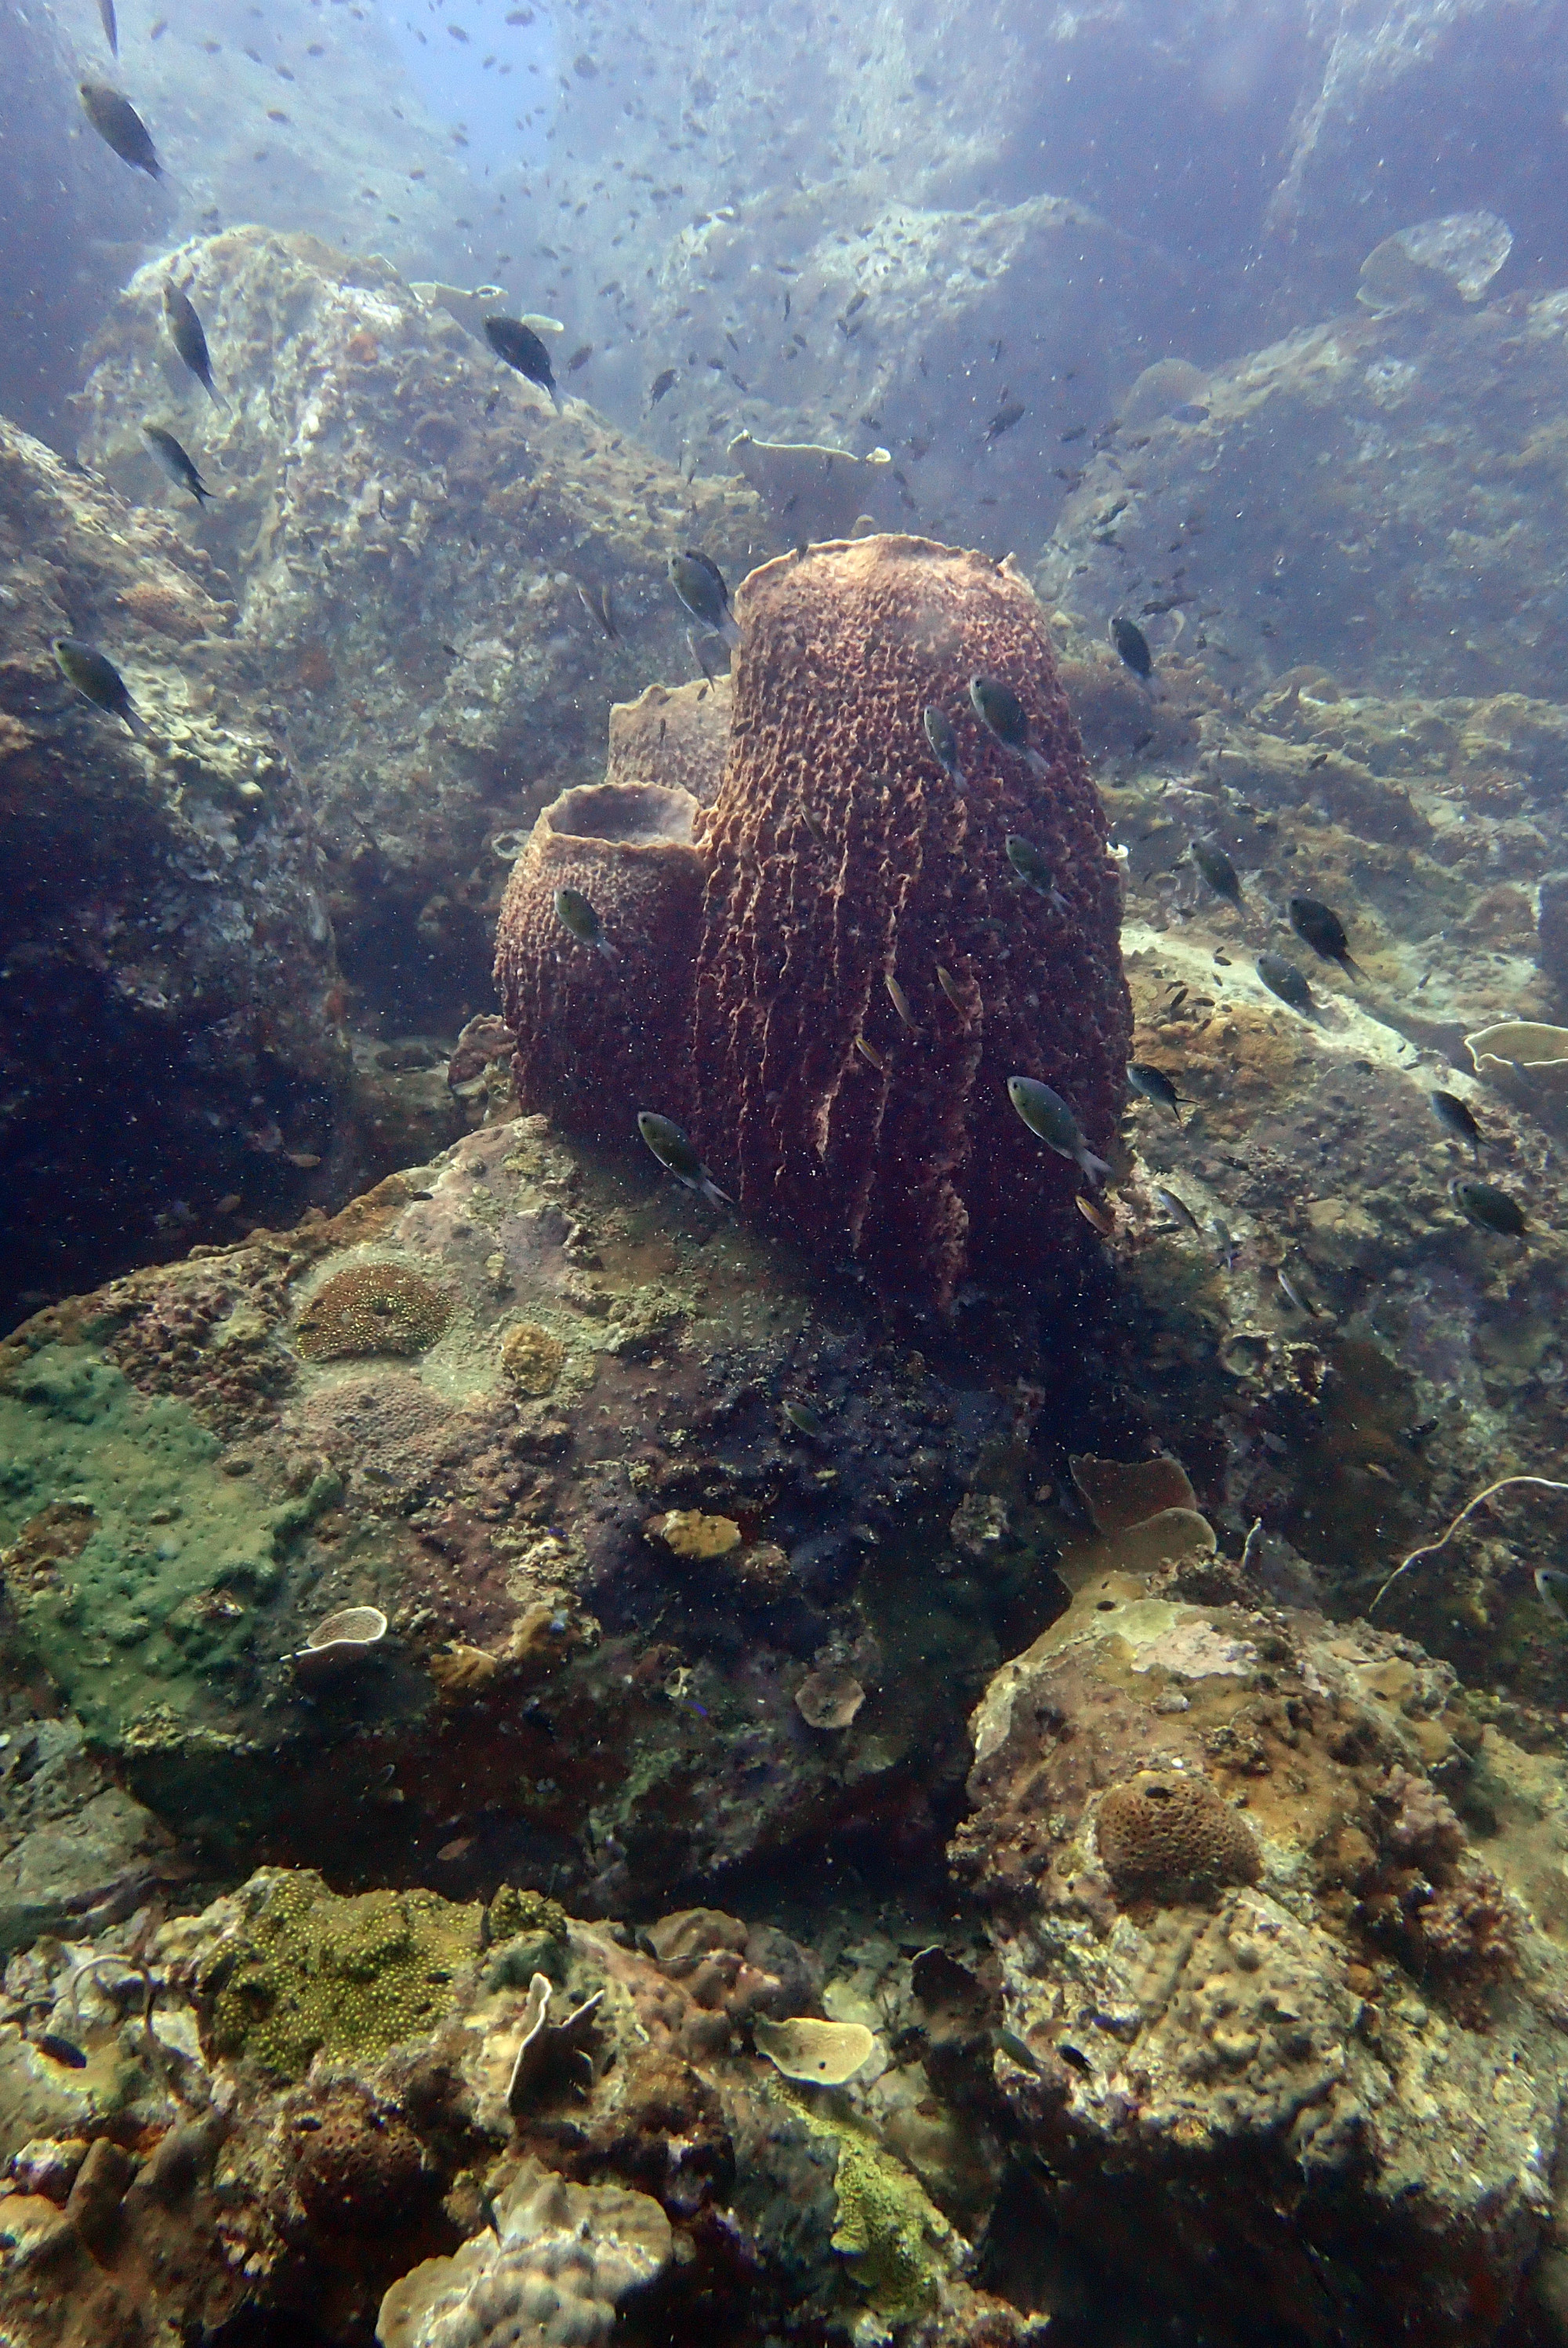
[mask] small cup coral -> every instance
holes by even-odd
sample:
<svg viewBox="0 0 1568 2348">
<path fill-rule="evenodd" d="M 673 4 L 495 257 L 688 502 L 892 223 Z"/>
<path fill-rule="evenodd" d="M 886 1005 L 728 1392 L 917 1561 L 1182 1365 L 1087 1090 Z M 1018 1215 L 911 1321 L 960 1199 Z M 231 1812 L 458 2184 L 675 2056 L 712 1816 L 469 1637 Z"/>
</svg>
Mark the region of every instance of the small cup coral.
<svg viewBox="0 0 1568 2348">
<path fill-rule="evenodd" d="M 307 1360 L 321 1361 L 383 1354 L 410 1355 L 425 1351 L 443 1334 L 455 1307 L 451 1295 L 403 1265 L 378 1262 L 351 1266 L 328 1279 L 307 1302 L 294 1324 L 294 1348 Z"/>
<path fill-rule="evenodd" d="M 1102 1797 L 1095 1824 L 1100 1858 L 1118 1890 L 1173 1899 L 1191 1891 L 1224 1884 L 1256 1882 L 1261 1871 L 1260 1855 L 1250 1829 L 1202 1777 L 1173 1772 L 1148 1772 L 1109 1790 Z"/>
</svg>

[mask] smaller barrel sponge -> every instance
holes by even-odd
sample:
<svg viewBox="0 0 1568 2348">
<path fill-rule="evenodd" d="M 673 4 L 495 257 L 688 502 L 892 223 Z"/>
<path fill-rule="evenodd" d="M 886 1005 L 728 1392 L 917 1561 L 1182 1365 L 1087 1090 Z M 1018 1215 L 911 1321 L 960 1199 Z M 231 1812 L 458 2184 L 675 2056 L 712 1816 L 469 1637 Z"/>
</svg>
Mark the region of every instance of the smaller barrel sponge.
<svg viewBox="0 0 1568 2348">
<path fill-rule="evenodd" d="M 442 1334 L 455 1308 L 452 1295 L 405 1265 L 377 1262 L 352 1265 L 328 1278 L 309 1298 L 295 1322 L 292 1337 L 295 1350 L 309 1361 L 322 1361 L 387 1354 L 405 1357 L 426 1350 Z"/>
<path fill-rule="evenodd" d="M 197 1986 L 210 2007 L 211 2044 L 221 2054 L 245 2056 L 273 2074 L 301 2078 L 318 2050 L 336 2062 L 374 2062 L 395 2045 L 432 2030 L 456 2004 L 462 1977 L 479 1954 L 481 1908 L 456 1906 L 422 1890 L 336 1896 L 310 1870 L 261 1869 L 237 1893 L 237 1921 L 203 1965 Z"/>
<path fill-rule="evenodd" d="M 454 2256 L 425 2260 L 393 2285 L 382 2302 L 375 2333 L 382 2348 L 514 2348 L 525 2341 L 534 2348 L 595 2348 L 611 2336 L 619 2303 L 631 2291 L 654 2281 L 670 2261 L 674 2242 L 669 2219 L 653 2199 L 610 2181 L 578 2186 L 529 2163 L 495 2204 L 496 2225 L 464 2243 Z"/>
<path fill-rule="evenodd" d="M 1118 1892 L 1170 1900 L 1222 1885 L 1256 1882 L 1261 1872 L 1260 1854 L 1249 1828 L 1203 1777 L 1180 1772 L 1145 1771 L 1102 1797 L 1094 1829 L 1101 1859 Z"/>
<path fill-rule="evenodd" d="M 569 788 L 543 810 L 508 881 L 497 928 L 496 976 L 507 1023 L 518 1038 L 513 1074 L 524 1111 L 548 1111 L 586 1138 L 626 1142 L 651 1090 L 661 1112 L 681 1118 L 685 1107 L 684 1051 L 692 980 L 692 951 L 699 922 L 706 866 L 692 839 L 700 802 L 684 788 L 641 781 Z M 584 942 L 559 918 L 554 899 L 565 888 L 586 898 L 600 923 L 601 943 Z"/>
</svg>

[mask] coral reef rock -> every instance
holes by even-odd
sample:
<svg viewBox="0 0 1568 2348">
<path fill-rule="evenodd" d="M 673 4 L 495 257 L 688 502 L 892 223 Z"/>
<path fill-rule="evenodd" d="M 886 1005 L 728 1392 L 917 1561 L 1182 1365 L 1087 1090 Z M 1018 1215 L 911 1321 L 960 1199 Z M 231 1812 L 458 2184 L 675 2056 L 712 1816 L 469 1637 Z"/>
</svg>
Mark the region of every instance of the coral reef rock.
<svg viewBox="0 0 1568 2348">
<path fill-rule="evenodd" d="M 299 773 L 235 635 L 232 589 L 213 561 L 153 512 L 137 510 L 9 425 L 0 427 L 0 808 L 7 880 L 0 937 L 9 1009 L 0 1046 L 0 1119 L 7 1180 L 7 1303 L 189 1242 L 229 1193 L 258 1212 L 300 1209 L 310 1190 L 290 1151 L 317 1166 L 333 1159 L 350 1072 L 331 1005 L 335 970 L 330 923 Z M 142 740 L 68 688 L 48 649 L 61 633 L 89 639 L 114 659 L 149 731 Z"/>
<path fill-rule="evenodd" d="M 193 242 L 135 273 L 101 335 L 81 407 L 84 453 L 127 495 L 168 503 L 137 419 L 170 409 L 171 382 L 160 295 L 171 268 L 190 287 L 232 404 L 219 412 L 186 377 L 180 429 L 224 485 L 200 520 L 202 535 L 232 576 L 239 636 L 290 716 L 291 745 L 310 770 L 336 935 L 345 973 L 376 1012 L 456 1025 L 487 999 L 490 911 L 506 869 L 487 843 L 598 766 L 610 704 L 691 666 L 682 612 L 663 574 L 671 548 L 696 542 L 733 567 L 766 551 L 761 506 L 742 482 L 689 484 L 642 455 L 576 398 L 559 417 L 426 288 L 423 297 L 382 260 L 349 260 L 313 239 L 247 227 Z M 613 641 L 583 602 L 609 589 L 618 615 Z"/>
<path fill-rule="evenodd" d="M 1105 826 L 1032 597 L 1008 566 L 911 538 L 876 537 L 815 547 L 753 572 L 738 598 L 744 626 L 723 778 L 711 810 L 662 790 L 632 845 L 617 836 L 620 800 L 607 817 L 600 905 L 607 930 L 627 935 L 628 978 L 619 983 L 590 951 L 565 952 L 548 907 L 565 809 L 548 811 L 509 884 L 498 930 L 497 971 L 507 1022 L 517 1033 L 518 1097 L 586 1132 L 629 1129 L 637 1067 L 644 1100 L 681 1122 L 741 1208 L 834 1265 L 853 1259 L 881 1285 L 948 1303 L 963 1280 L 1005 1265 L 1010 1277 L 1059 1282 L 1087 1250 L 1071 1165 L 1031 1137 L 1008 1100 L 1010 1075 L 1040 1077 L 1070 1101 L 1092 1147 L 1109 1144 L 1120 1107 L 1130 1025 L 1117 944 L 1120 897 Z M 1029 752 L 1005 747 L 972 714 L 966 687 L 977 672 L 1009 684 L 1029 716 Z M 706 873 L 701 923 L 685 963 L 666 959 L 653 1000 L 639 979 L 643 935 L 661 942 L 685 928 L 695 867 Z M 958 790 L 932 754 L 921 720 L 928 705 L 951 712 L 966 787 Z M 1005 850 L 1018 834 L 1055 874 L 1059 897 L 1020 885 Z M 643 908 L 638 891 L 652 884 L 661 901 Z"/>
<path fill-rule="evenodd" d="M 677 1885 L 835 1827 L 928 1839 L 934 1797 L 962 1779 L 964 1719 L 999 1653 L 943 1531 L 1006 1411 L 977 1352 L 939 1368 L 810 1284 L 776 1242 L 722 1229 L 641 1151 L 626 1170 L 564 1144 L 541 1117 L 482 1127 L 431 1164 L 387 1179 L 341 1212 L 124 1280 L 27 1321 L 0 1350 L 0 1536 L 6 1595 L 0 1649 L 26 1684 L 48 1684 L 166 1826 L 240 1859 L 267 1849 L 343 1879 L 344 1819 L 354 1820 L 354 1881 L 437 1882 L 459 1898 L 517 1869 L 553 1872 L 564 1897 L 612 1913 L 665 1900 Z M 795 1693 L 827 1665 L 855 1687 L 833 1735 L 808 1727 Z M 809 1393 L 823 1433 L 804 1440 L 779 1402 Z M 1009 1563 L 1027 1607 L 1030 1561 Z"/>
<path fill-rule="evenodd" d="M 495 2230 L 473 2238 L 452 2258 L 427 2261 L 397 2282 L 383 2302 L 376 2327 L 381 2348 L 451 2348 L 528 2336 L 545 2348 L 596 2348 L 610 2336 L 620 2298 L 658 2277 L 672 2253 L 670 2220 L 651 2198 L 612 2183 L 575 2186 L 556 2176 L 523 2171 L 495 2207 Z"/>
<path fill-rule="evenodd" d="M 1562 410 L 1562 355 L 1568 330 L 1568 294 L 1499 300 L 1471 315 L 1409 304 L 1382 314 L 1337 314 L 1213 374 L 1202 415 L 1164 417 L 1092 461 L 1068 500 L 1035 579 L 1094 636 L 1133 580 L 1155 657 L 1202 651 L 1224 685 L 1261 687 L 1291 669 L 1303 649 L 1353 692 L 1557 696 L 1562 680 L 1553 628 L 1563 580 L 1563 511 L 1561 487 L 1543 454 Z M 1355 593 L 1344 592 L 1346 561 L 1354 567 Z"/>
<path fill-rule="evenodd" d="M 335 1898 L 314 1878 L 269 1869 L 200 1911 L 159 1921 L 149 1905 L 90 1940 L 46 1936 L 5 1969 L 7 2002 L 73 2042 L 84 2063 L 67 2069 L 8 2024 L 0 2034 L 0 2146 L 10 2165 L 0 2199 L 0 2327 L 30 2348 L 131 2348 L 151 2337 L 203 2337 L 242 2304 L 254 2325 L 356 2348 L 377 2321 L 383 2348 L 441 2348 L 500 2340 L 590 2342 L 608 2336 L 620 2306 L 628 2333 L 671 2337 L 886 2338 L 896 2324 L 923 2348 L 1004 2348 L 1033 2333 L 1028 2318 L 966 2281 L 969 2242 L 948 2208 L 954 2171 L 933 2149 L 965 2128 L 963 2111 L 918 2058 L 925 2039 L 905 1963 L 890 1942 L 858 1943 L 829 1983 L 821 1960 L 780 1931 L 710 1910 L 663 1916 L 642 1933 L 580 1921 L 536 1891 L 504 1883 L 481 1918 L 425 1891 Z M 827 2091 L 789 2085 L 752 2041 L 765 2014 L 794 2015 L 785 2034 L 846 2034 L 819 2015 L 823 1997 L 861 1995 L 874 1982 L 904 2046 L 901 2065 Z M 290 2069 L 280 2076 L 266 2033 L 235 2043 L 227 2022 L 240 1982 L 251 2010 L 284 2017 Z M 965 2228 L 983 2228 L 1001 2176 L 994 2155 L 968 2164 L 962 2198 Z M 326 1990 L 343 2028 L 296 2034 Z M 277 1917 L 292 1920 L 267 1946 L 266 1980 L 243 1969 Z M 520 2062 L 557 2008 L 567 2018 L 538 2061 Z M 445 1978 L 431 1968 L 431 1929 L 446 1933 Z M 413 1966 L 400 1917 L 422 1941 Z"/>
<path fill-rule="evenodd" d="M 1507 1823 L 1538 1766 L 1482 1728 L 1448 1669 L 1403 1639 L 1255 1602 L 1195 1603 L 1178 1595 L 1203 1548 L 1147 1571 L 1129 1533 L 1086 1547 L 1062 1567 L 1076 1593 L 1067 1612 L 995 1678 L 974 1718 L 973 1812 L 958 1832 L 954 1860 L 989 1905 L 1009 2034 L 994 2057 L 999 2086 L 1039 2155 L 1061 2224 L 1172 2290 L 1197 2287 L 1219 2315 L 1316 2344 L 1340 2339 L 1349 2293 L 1359 2340 L 1476 2343 L 1491 2338 L 1529 2262 L 1555 2232 L 1552 2187 L 1568 2065 L 1561 1898 L 1540 1899 L 1539 1854 L 1522 1870 Z"/>
</svg>

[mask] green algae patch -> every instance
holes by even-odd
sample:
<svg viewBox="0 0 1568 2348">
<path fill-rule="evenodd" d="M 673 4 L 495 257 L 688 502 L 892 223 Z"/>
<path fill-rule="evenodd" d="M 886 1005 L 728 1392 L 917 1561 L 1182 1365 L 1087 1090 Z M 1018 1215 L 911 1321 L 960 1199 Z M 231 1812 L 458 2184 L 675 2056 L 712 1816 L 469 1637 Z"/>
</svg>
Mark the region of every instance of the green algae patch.
<svg viewBox="0 0 1568 2348">
<path fill-rule="evenodd" d="M 228 1715 L 251 1690 L 258 1611 L 278 1586 L 276 1511 L 249 1482 L 220 1472 L 220 1443 L 179 1398 L 144 1396 L 91 1348 L 52 1344 L 29 1357 L 0 1385 L 0 1566 L 26 1641 L 95 1738 L 120 1745 L 142 1716 L 200 1718 L 220 1705 Z"/>
<path fill-rule="evenodd" d="M 210 2003 L 210 2035 L 216 2053 L 247 2058 L 270 2072 L 292 2078 L 302 2077 L 318 2051 L 335 2063 L 374 2063 L 399 2043 L 427 2034 L 455 2009 L 460 1981 L 479 1954 L 482 1907 L 456 1905 L 423 1890 L 333 1895 L 312 1871 L 261 1870 L 236 1896 L 241 1913 L 234 1926 L 201 1969 L 198 1986 Z"/>
<path fill-rule="evenodd" d="M 873 2130 L 839 2098 L 809 2095 L 780 2082 L 770 2092 L 794 2113 L 812 2134 L 836 2146 L 836 2214 L 831 2245 L 845 2257 L 850 2272 L 879 2317 L 895 2322 L 917 2316 L 935 2302 L 941 2281 L 954 2272 L 968 2246 L 928 2199 L 914 2175 L 881 2146 Z"/>
</svg>

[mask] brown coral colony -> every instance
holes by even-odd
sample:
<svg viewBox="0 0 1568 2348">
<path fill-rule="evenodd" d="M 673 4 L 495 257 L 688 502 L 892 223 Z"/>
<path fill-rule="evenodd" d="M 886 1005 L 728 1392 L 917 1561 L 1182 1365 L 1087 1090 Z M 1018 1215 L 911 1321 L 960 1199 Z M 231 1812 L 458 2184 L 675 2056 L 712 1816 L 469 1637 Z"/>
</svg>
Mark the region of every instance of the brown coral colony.
<svg viewBox="0 0 1568 2348">
<path fill-rule="evenodd" d="M 1120 1111 L 1131 1022 L 1118 946 L 1119 900 L 1105 825 L 1031 591 L 1008 566 L 919 539 L 883 536 L 817 546 L 762 566 L 740 591 L 743 625 L 726 765 L 713 807 L 649 784 L 569 793 L 546 812 L 509 884 L 497 934 L 497 976 L 517 1043 L 518 1097 L 584 1134 L 626 1136 L 656 1066 L 659 1111 L 675 1118 L 741 1208 L 834 1265 L 853 1259 L 880 1287 L 946 1304 L 963 1280 L 989 1272 L 1048 1282 L 1087 1245 L 1071 1162 L 1039 1142 L 1012 1111 L 1006 1083 L 1021 1071 L 1066 1099 L 1092 1147 L 1108 1147 Z M 1008 684 L 1028 716 L 1028 750 L 1010 747 L 978 721 L 966 689 L 976 673 Z M 618 954 L 612 964 L 565 939 L 549 901 L 564 878 L 589 897 Z M 1023 836 L 1056 877 L 1058 894 L 1020 885 L 1005 843 Z M 934 757 L 922 719 L 927 706 L 950 712 L 962 785 Z M 627 957 L 659 961 L 658 987 L 638 988 Z"/>
<path fill-rule="evenodd" d="M 376 1263 L 352 1267 L 328 1279 L 307 1302 L 294 1324 L 293 1340 L 296 1350 L 308 1360 L 320 1361 L 386 1354 L 408 1356 L 424 1351 L 440 1336 L 451 1315 L 454 1302 L 446 1292 L 402 1265 Z"/>
</svg>

